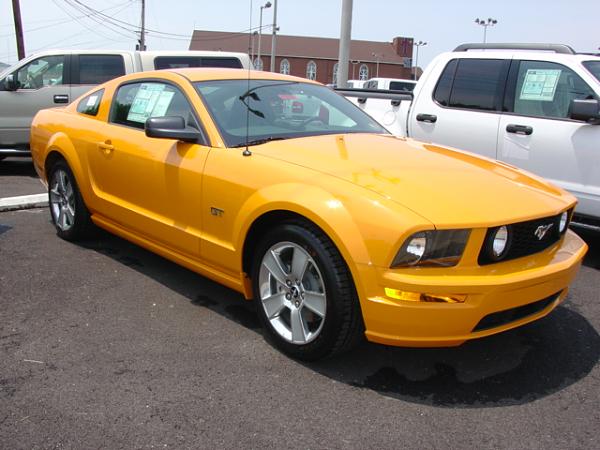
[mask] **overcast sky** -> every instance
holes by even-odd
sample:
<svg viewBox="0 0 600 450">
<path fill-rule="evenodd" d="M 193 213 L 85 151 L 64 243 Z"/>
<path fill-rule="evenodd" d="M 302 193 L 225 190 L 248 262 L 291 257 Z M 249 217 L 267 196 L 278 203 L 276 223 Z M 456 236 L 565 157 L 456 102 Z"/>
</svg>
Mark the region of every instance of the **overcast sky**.
<svg viewBox="0 0 600 450">
<path fill-rule="evenodd" d="M 481 42 L 484 28 L 473 23 L 475 18 L 494 18 L 499 22 L 488 30 L 488 42 L 540 42 L 569 44 L 579 51 L 596 51 L 600 45 L 600 0 L 498 0 L 494 1 L 370 0 L 354 0 L 352 32 L 353 39 L 381 41 L 390 41 L 396 36 L 405 36 L 429 42 L 419 53 L 419 65 L 424 66 L 435 56 L 465 42 Z M 21 0 L 21 10 L 25 33 L 26 55 L 42 50 L 54 48 L 93 48 L 134 49 L 136 41 L 133 30 L 140 25 L 141 0 Z M 247 0 L 146 0 L 146 28 L 166 34 L 151 33 L 147 38 L 148 50 L 171 49 L 188 49 L 192 29 L 219 31 L 241 31 L 250 29 L 250 14 L 252 2 L 252 27 L 258 27 L 260 6 L 267 1 Z M 339 38 L 342 0 L 278 0 L 278 23 L 281 34 Z M 14 63 L 17 58 L 11 0 L 0 0 L 0 62 Z M 106 21 L 94 21 L 92 17 L 85 17 L 86 12 L 81 3 L 120 21 L 119 26 L 109 27 Z M 264 10 L 263 24 L 272 23 L 272 8 Z"/>
</svg>

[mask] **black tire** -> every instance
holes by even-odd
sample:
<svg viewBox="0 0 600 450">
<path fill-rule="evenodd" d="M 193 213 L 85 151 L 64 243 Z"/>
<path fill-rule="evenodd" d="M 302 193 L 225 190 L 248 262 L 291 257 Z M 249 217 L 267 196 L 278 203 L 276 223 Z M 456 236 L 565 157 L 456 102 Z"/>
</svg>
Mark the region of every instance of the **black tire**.
<svg viewBox="0 0 600 450">
<path fill-rule="evenodd" d="M 58 236 L 68 241 L 76 241 L 84 239 L 91 235 L 93 228 L 89 212 L 83 201 L 75 178 L 68 164 L 63 160 L 59 160 L 49 169 L 48 184 L 49 205 L 52 221 L 55 226 Z M 63 186 L 62 190 L 57 184 L 59 181 L 59 177 L 62 179 Z M 72 190 L 72 195 L 67 195 Z M 62 220 L 66 217 L 66 222 Z M 68 209 L 69 213 L 64 212 Z M 66 192 L 60 193 L 61 190 Z"/>
<path fill-rule="evenodd" d="M 297 359 L 308 361 L 330 357 L 349 350 L 359 342 L 364 334 L 364 327 L 358 299 L 353 281 L 347 265 L 331 240 L 317 227 L 309 223 L 301 222 L 292 222 L 281 225 L 271 231 L 260 241 L 254 254 L 252 269 L 253 292 L 256 309 L 270 341 L 283 352 Z M 308 276 L 323 282 L 326 312 L 322 318 L 313 313 L 309 307 L 307 314 L 316 319 L 316 325 L 311 323 L 316 330 L 311 340 L 303 343 L 295 343 L 284 337 L 277 327 L 281 330 L 281 322 L 285 326 L 285 313 L 289 315 L 290 332 L 293 336 L 290 312 L 295 307 L 282 307 L 281 312 L 268 317 L 261 296 L 261 268 L 264 258 L 271 249 L 293 244 L 305 250 L 310 260 L 304 273 L 310 272 Z M 277 286 L 276 292 L 281 291 L 282 284 L 277 282 L 266 267 L 262 268 L 263 292 L 272 292 L 273 285 Z M 304 296 L 311 294 L 307 288 L 305 293 L 303 288 L 301 305 L 298 309 L 298 316 L 307 316 L 299 311 L 305 307 Z M 291 251 L 295 255 L 296 249 L 292 246 Z M 292 263 L 287 267 L 291 273 Z M 301 284 L 309 280 L 302 278 Z M 290 291 L 284 291 L 286 295 L 290 295 Z M 278 260 L 283 263 L 283 256 Z M 269 281 L 265 281 L 265 273 Z M 290 272 L 288 277 L 293 278 Z"/>
</svg>

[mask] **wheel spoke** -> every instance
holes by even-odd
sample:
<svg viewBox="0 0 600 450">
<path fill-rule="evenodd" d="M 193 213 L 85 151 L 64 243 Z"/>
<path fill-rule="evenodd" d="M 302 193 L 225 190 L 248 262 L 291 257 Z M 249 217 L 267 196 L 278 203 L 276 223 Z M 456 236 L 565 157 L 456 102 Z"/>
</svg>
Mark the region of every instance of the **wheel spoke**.
<svg viewBox="0 0 600 450">
<path fill-rule="evenodd" d="M 65 215 L 68 220 L 68 224 L 71 225 L 73 225 L 74 221 L 74 216 L 75 214 L 73 208 L 69 205 L 67 205 L 64 212 Z"/>
<path fill-rule="evenodd" d="M 293 251 L 292 261 L 291 268 L 291 273 L 294 278 L 299 281 L 302 281 L 305 272 L 308 264 L 309 258 L 306 252 L 302 249 L 296 246 Z"/>
<path fill-rule="evenodd" d="M 60 228 L 64 230 L 66 226 L 65 223 L 65 213 L 62 207 L 59 210 L 59 215 L 57 219 L 57 223 Z"/>
<path fill-rule="evenodd" d="M 285 285 L 287 276 L 282 266 L 279 256 L 272 250 L 265 254 L 262 264 L 268 271 L 280 284 Z"/>
<path fill-rule="evenodd" d="M 292 336 L 292 341 L 296 343 L 304 343 L 306 340 L 306 328 L 300 310 L 292 307 L 290 317 Z"/>
<path fill-rule="evenodd" d="M 285 298 L 283 293 L 278 293 L 266 298 L 262 299 L 263 305 L 268 318 L 272 319 L 278 316 L 285 306 Z"/>
<path fill-rule="evenodd" d="M 321 293 L 309 292 L 305 292 L 304 296 L 303 305 L 305 307 L 316 314 L 321 317 L 325 317 L 326 309 L 326 298 L 325 294 Z"/>
<path fill-rule="evenodd" d="M 60 194 L 64 195 L 66 192 L 66 175 L 63 171 L 59 171 L 57 175 L 58 177 L 58 190 Z"/>
<path fill-rule="evenodd" d="M 66 185 L 65 190 L 65 197 L 70 201 L 72 200 L 73 196 L 73 188 L 71 183 L 69 181 Z"/>
</svg>

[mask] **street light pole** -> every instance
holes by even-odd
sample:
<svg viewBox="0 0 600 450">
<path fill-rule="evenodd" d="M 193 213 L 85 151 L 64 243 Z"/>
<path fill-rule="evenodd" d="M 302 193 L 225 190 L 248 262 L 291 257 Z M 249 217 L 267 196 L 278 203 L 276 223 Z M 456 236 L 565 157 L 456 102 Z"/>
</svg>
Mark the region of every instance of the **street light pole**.
<svg viewBox="0 0 600 450">
<path fill-rule="evenodd" d="M 483 42 L 484 43 L 486 43 L 486 39 L 487 29 L 488 27 L 496 25 L 498 22 L 497 20 L 492 18 L 488 18 L 487 21 L 483 19 L 475 18 L 475 23 L 484 27 Z"/>
<path fill-rule="evenodd" d="M 373 52 L 372 55 L 376 60 L 376 77 L 379 77 L 379 58 L 384 55 L 380 54 L 382 55 Z"/>
<path fill-rule="evenodd" d="M 416 54 L 414 68 L 414 80 L 417 80 L 418 59 L 419 51 L 419 47 L 427 45 L 427 42 L 426 42 L 419 40 L 419 41 L 413 43 L 413 46 L 417 47 L 416 48 Z"/>
<path fill-rule="evenodd" d="M 262 29 L 262 25 L 263 9 L 269 8 L 271 7 L 271 3 L 272 2 L 268 1 L 264 5 L 260 7 L 260 18 L 259 25 L 258 42 L 257 55 L 255 63 L 255 69 L 257 63 L 260 63 L 261 53 L 261 43 Z"/>
<path fill-rule="evenodd" d="M 341 28 L 340 35 L 339 48 L 337 78 L 334 82 L 339 87 L 344 88 L 348 88 L 348 64 L 350 57 L 351 33 L 352 14 L 353 4 L 353 0 L 343 0 L 342 5 Z"/>
<path fill-rule="evenodd" d="M 270 71 L 275 73 L 275 63 L 276 47 L 277 17 L 277 0 L 274 0 L 273 24 L 272 37 L 272 47 L 271 52 Z"/>
</svg>

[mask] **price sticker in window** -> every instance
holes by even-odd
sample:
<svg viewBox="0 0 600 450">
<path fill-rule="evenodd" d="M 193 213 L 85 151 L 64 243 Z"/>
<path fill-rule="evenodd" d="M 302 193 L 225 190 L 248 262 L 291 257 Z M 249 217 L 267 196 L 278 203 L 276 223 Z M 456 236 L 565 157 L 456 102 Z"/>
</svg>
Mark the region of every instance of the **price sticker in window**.
<svg viewBox="0 0 600 450">
<path fill-rule="evenodd" d="M 553 101 L 557 85 L 561 74 L 561 70 L 549 69 L 529 69 L 526 73 L 521 90 L 519 98 L 521 100 L 550 101 Z"/>
</svg>

